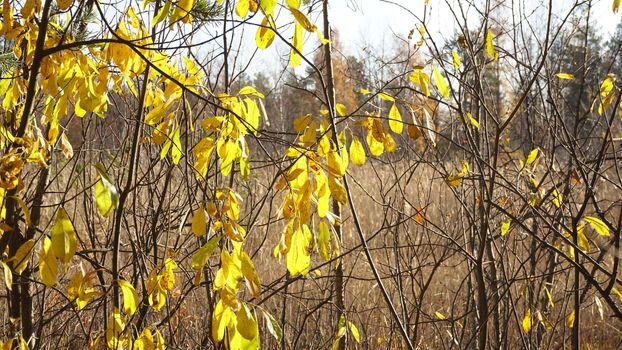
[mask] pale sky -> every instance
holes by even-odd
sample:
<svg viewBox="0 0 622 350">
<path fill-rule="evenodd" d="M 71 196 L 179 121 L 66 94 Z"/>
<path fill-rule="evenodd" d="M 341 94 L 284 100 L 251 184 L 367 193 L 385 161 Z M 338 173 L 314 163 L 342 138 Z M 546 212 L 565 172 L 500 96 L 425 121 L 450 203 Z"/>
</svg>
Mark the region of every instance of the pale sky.
<svg viewBox="0 0 622 350">
<path fill-rule="evenodd" d="M 353 50 L 366 44 L 381 45 L 392 37 L 394 33 L 406 38 L 411 29 L 415 27 L 418 21 L 404 9 L 398 6 L 402 6 L 419 16 L 423 16 L 424 6 L 424 0 L 393 0 L 389 1 L 373 0 L 332 0 L 333 15 L 332 24 L 339 29 L 342 43 L 349 45 L 348 49 Z M 429 19 L 429 27 L 430 35 L 434 37 L 441 35 L 447 36 L 454 32 L 453 19 L 448 13 L 446 1 L 440 0 L 430 0 L 431 12 Z M 593 0 L 594 7 L 592 14 L 593 22 L 600 26 L 605 37 L 611 33 L 622 17 L 622 10 L 615 15 L 611 8 L 613 0 Z M 567 0 L 554 0 L 553 4 L 555 11 L 563 12 L 571 1 Z M 448 0 L 454 8 L 456 1 Z M 540 4 L 547 1 L 535 0 L 535 3 Z"/>
<path fill-rule="evenodd" d="M 380 52 L 384 49 L 392 49 L 396 42 L 396 37 L 407 38 L 410 31 L 417 26 L 425 11 L 424 0 L 330 0 L 331 25 L 338 30 L 343 51 L 347 55 L 355 55 L 364 47 Z M 459 0 L 430 0 L 426 19 L 428 34 L 438 42 L 445 40 L 455 40 L 452 36 L 455 32 L 455 22 L 448 8 L 448 4 L 457 10 Z M 275 76 L 286 66 L 290 49 L 277 38 L 272 46 L 265 50 L 257 52 L 253 59 L 254 64 L 250 66 L 248 72 L 252 74 L 262 70 L 268 70 L 270 75 Z M 598 26 L 605 40 L 622 18 L 622 10 L 615 15 L 612 11 L 612 0 L 593 0 L 592 22 Z M 544 29 L 547 0 L 524 0 L 528 20 L 532 26 L 540 30 Z M 575 1 L 565 0 L 552 0 L 556 21 L 567 14 L 569 7 Z M 245 34 L 242 57 L 254 51 L 254 31 L 252 27 Z M 318 47 L 315 35 L 307 33 L 305 35 L 304 53 L 312 57 L 312 50 Z M 283 9 L 277 17 L 277 25 L 293 20 L 287 10 Z M 481 20 L 477 11 L 472 8 L 465 10 L 470 21 L 477 24 Z M 508 21 L 511 14 L 507 4 L 518 3 L 520 1 L 501 1 L 506 8 L 500 17 Z M 322 24 L 318 9 L 314 9 L 315 17 L 309 18 L 321 28 Z M 284 37 L 291 38 L 292 26 L 281 28 Z M 412 41 L 418 40 L 419 35 L 416 31 Z M 304 71 L 305 67 L 304 61 L 298 71 Z M 465 6 L 466 0 L 460 3 Z"/>
</svg>

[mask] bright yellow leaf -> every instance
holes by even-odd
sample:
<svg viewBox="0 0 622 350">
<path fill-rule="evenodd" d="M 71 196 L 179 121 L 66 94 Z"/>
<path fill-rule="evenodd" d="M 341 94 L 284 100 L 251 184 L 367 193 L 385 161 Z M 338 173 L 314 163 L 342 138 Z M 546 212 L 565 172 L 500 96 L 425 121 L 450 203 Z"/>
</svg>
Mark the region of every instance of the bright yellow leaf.
<svg viewBox="0 0 622 350">
<path fill-rule="evenodd" d="M 574 79 L 574 75 L 569 73 L 557 73 L 556 76 L 557 77 L 564 80 L 572 80 Z"/>
<path fill-rule="evenodd" d="M 46 286 L 51 287 L 55 285 L 57 281 L 58 268 L 51 241 L 46 235 L 43 240 L 42 248 L 40 254 L 39 268 L 39 272 L 41 279 Z"/>
<path fill-rule="evenodd" d="M 442 75 L 438 69 L 435 65 L 432 65 L 433 69 L 434 80 L 437 88 L 439 92 L 444 98 L 448 98 L 450 94 L 450 92 L 449 85 L 447 81 Z"/>
<path fill-rule="evenodd" d="M 396 104 L 394 103 L 390 109 L 388 119 L 389 117 L 389 126 L 392 131 L 397 134 L 401 134 L 403 130 L 403 124 L 402 117 Z"/>
<path fill-rule="evenodd" d="M 51 237 L 52 249 L 55 256 L 61 260 L 65 265 L 68 264 L 71 259 L 75 254 L 77 246 L 77 236 L 74 228 L 64 208 L 61 207 L 58 211 L 54 224 L 52 228 Z"/>
<path fill-rule="evenodd" d="M 608 227 L 603 221 L 598 218 L 591 216 L 584 216 L 583 218 L 599 235 L 604 236 L 610 236 L 610 232 Z"/>
<path fill-rule="evenodd" d="M 525 333 L 529 333 L 532 327 L 531 311 L 532 310 L 528 309 L 523 319 L 521 324 L 522 328 Z"/>
<path fill-rule="evenodd" d="M 97 180 L 94 187 L 94 195 L 99 213 L 104 217 L 109 217 L 118 204 L 119 199 L 119 195 L 116 188 L 111 179 L 101 164 L 97 164 L 96 167 L 98 173 Z"/>
<path fill-rule="evenodd" d="M 135 289 L 130 282 L 121 279 L 118 280 L 118 284 L 121 289 L 123 297 L 123 305 L 125 314 L 130 316 L 134 314 L 137 309 L 140 302 L 139 296 Z"/>
<path fill-rule="evenodd" d="M 356 136 L 354 136 L 350 145 L 350 149 L 349 150 L 351 159 L 353 164 L 360 166 L 364 165 L 366 160 L 366 156 L 365 151 L 362 144 Z"/>
<path fill-rule="evenodd" d="M 192 219 L 191 226 L 192 231 L 196 237 L 200 237 L 204 235 L 207 231 L 207 218 L 205 210 L 203 207 L 199 207 L 194 214 Z"/>
<path fill-rule="evenodd" d="M 269 47 L 272 43 L 275 37 L 275 33 L 274 29 L 275 27 L 273 21 L 267 16 L 263 18 L 260 26 L 259 26 L 257 31 L 255 40 L 257 47 L 261 49 L 265 49 Z"/>
<path fill-rule="evenodd" d="M 452 53 L 452 62 L 455 70 L 457 70 L 460 68 L 461 62 L 460 57 L 456 50 L 453 50 Z"/>
</svg>

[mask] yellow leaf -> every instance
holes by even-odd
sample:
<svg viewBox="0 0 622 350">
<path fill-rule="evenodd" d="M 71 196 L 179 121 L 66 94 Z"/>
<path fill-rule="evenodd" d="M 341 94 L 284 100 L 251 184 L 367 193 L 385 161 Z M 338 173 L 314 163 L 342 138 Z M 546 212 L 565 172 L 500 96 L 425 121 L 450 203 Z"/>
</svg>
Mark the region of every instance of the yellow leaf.
<svg viewBox="0 0 622 350">
<path fill-rule="evenodd" d="M 366 95 L 370 94 L 371 93 L 368 89 L 364 88 L 360 88 L 359 91 L 361 94 Z"/>
<path fill-rule="evenodd" d="M 467 112 L 465 116 L 468 122 L 469 122 L 474 126 L 477 128 L 479 128 L 479 122 L 474 118 L 470 112 Z"/>
<path fill-rule="evenodd" d="M 346 106 L 340 103 L 337 103 L 335 107 L 336 111 L 339 116 L 344 117 L 346 116 Z"/>
<path fill-rule="evenodd" d="M 303 48 L 303 36 L 302 27 L 299 22 L 296 22 L 294 26 L 294 34 L 292 40 L 292 46 L 290 54 L 290 63 L 292 67 L 299 67 L 301 60 L 301 56 Z"/>
<path fill-rule="evenodd" d="M 165 341 L 159 330 L 156 329 L 155 333 L 157 342 L 157 345 L 156 350 L 165 350 Z"/>
<path fill-rule="evenodd" d="M 27 342 L 26 341 L 21 335 L 20 338 L 20 350 L 28 350 L 30 349 Z"/>
<path fill-rule="evenodd" d="M 612 6 L 613 13 L 617 13 L 619 9 L 621 2 L 621 0 L 614 0 Z"/>
<path fill-rule="evenodd" d="M 262 310 L 263 312 L 266 323 L 266 327 L 271 335 L 274 337 L 278 344 L 279 343 L 280 343 L 283 337 L 283 332 L 278 321 L 271 315 L 267 312 Z"/>
<path fill-rule="evenodd" d="M 259 0 L 259 4 L 260 6 L 266 14 L 267 15 L 271 15 L 273 12 L 277 4 L 277 0 Z"/>
<path fill-rule="evenodd" d="M 529 333 L 532 327 L 531 312 L 531 311 L 532 310 L 528 309 L 522 321 L 522 328 L 525 333 Z"/>
<path fill-rule="evenodd" d="M 175 127 L 172 135 L 171 156 L 173 164 L 176 165 L 178 164 L 181 158 L 182 154 L 181 142 L 180 137 L 180 127 L 181 126 L 177 125 Z"/>
<path fill-rule="evenodd" d="M 289 8 L 291 8 L 298 9 L 300 6 L 301 0 L 286 0 L 286 3 Z"/>
<path fill-rule="evenodd" d="M 452 64 L 453 62 L 454 69 L 458 70 L 460 68 L 461 62 L 460 57 L 455 49 L 452 52 Z"/>
<path fill-rule="evenodd" d="M 175 284 L 175 279 L 174 270 L 177 269 L 177 264 L 170 257 L 165 260 L 164 268 L 161 274 L 161 280 L 160 284 L 162 288 L 168 291 L 172 290 Z"/>
<path fill-rule="evenodd" d="M 125 340 L 121 338 L 121 334 L 125 328 L 125 324 L 120 314 L 119 310 L 115 308 L 111 314 L 108 320 L 106 332 L 106 337 L 107 345 L 109 349 L 123 349 L 125 344 Z"/>
<path fill-rule="evenodd" d="M 301 117 L 296 118 L 293 123 L 294 131 L 298 133 L 302 132 L 308 126 L 311 119 L 310 113 L 306 115 Z"/>
<path fill-rule="evenodd" d="M 96 167 L 98 174 L 98 179 L 94 187 L 94 194 L 99 213 L 102 217 L 107 217 L 111 214 L 118 204 L 119 199 L 119 195 L 116 188 L 111 179 L 101 164 L 97 164 Z"/>
<path fill-rule="evenodd" d="M 236 327 L 241 336 L 247 339 L 254 339 L 258 334 L 258 326 L 256 321 L 253 316 L 251 311 L 245 303 L 242 303 L 242 306 L 239 310 L 237 314 L 237 325 Z"/>
<path fill-rule="evenodd" d="M 388 94 L 383 92 L 380 92 L 376 95 L 383 100 L 391 102 L 395 101 L 395 98 L 392 96 Z"/>
<path fill-rule="evenodd" d="M 437 88 L 439 92 L 444 98 L 448 98 L 450 94 L 450 92 L 449 85 L 447 81 L 442 75 L 438 69 L 435 65 L 432 65 L 433 69 L 434 80 Z"/>
<path fill-rule="evenodd" d="M 377 157 L 381 155 L 384 151 L 384 144 L 378 140 L 373 136 L 373 132 L 369 131 L 371 132 L 368 132 L 366 140 L 369 147 L 370 152 L 372 155 Z"/>
<path fill-rule="evenodd" d="M 261 93 L 251 86 L 246 86 L 239 90 L 238 94 L 241 95 L 248 96 L 252 96 L 257 97 L 263 99 L 265 98 L 264 94 Z"/>
<path fill-rule="evenodd" d="M 556 76 L 557 77 L 561 79 L 568 80 L 572 80 L 574 79 L 574 75 L 569 73 L 557 73 Z"/>
<path fill-rule="evenodd" d="M 192 260 L 192 268 L 197 271 L 203 269 L 209 258 L 210 258 L 214 251 L 218 246 L 218 244 L 222 236 L 214 236 L 207 242 L 193 255 Z"/>
<path fill-rule="evenodd" d="M 610 236 L 610 232 L 608 227 L 603 221 L 598 218 L 591 216 L 584 216 L 583 218 L 599 235 L 604 236 Z"/>
<path fill-rule="evenodd" d="M 172 2 L 171 0 L 167 0 L 164 5 L 153 19 L 152 23 L 152 27 L 153 27 L 159 23 L 167 17 L 170 12 L 171 6 L 172 6 Z"/>
<path fill-rule="evenodd" d="M 194 5 L 195 0 L 179 0 L 176 5 L 171 15 L 170 20 L 171 23 L 174 23 L 180 20 L 185 23 L 190 23 L 192 20 L 191 11 Z"/>
<path fill-rule="evenodd" d="M 61 260 L 66 265 L 75 254 L 77 246 L 77 238 L 75 230 L 64 208 L 61 207 L 58 211 L 54 224 L 52 228 L 51 237 L 52 249 L 55 256 Z"/>
<path fill-rule="evenodd" d="M 154 350 L 155 348 L 155 344 L 152 333 L 149 329 L 150 328 L 145 328 L 141 333 L 139 337 L 136 340 L 133 345 L 133 350 Z"/>
<path fill-rule="evenodd" d="M 336 150 L 330 150 L 327 155 L 327 163 L 329 172 L 334 175 L 340 177 L 345 175 L 346 168 L 343 165 L 342 158 Z"/>
<path fill-rule="evenodd" d="M 73 156 L 73 148 L 66 135 L 66 133 L 62 133 L 60 141 L 61 141 L 60 148 L 63 155 L 66 159 L 71 159 Z"/>
<path fill-rule="evenodd" d="M 291 275 L 293 276 L 300 273 L 305 276 L 308 272 L 310 267 L 310 254 L 309 249 L 311 242 L 312 236 L 307 225 L 303 223 L 302 227 L 298 227 L 294 232 L 291 238 L 290 246 L 286 256 L 287 260 L 287 267 Z"/>
<path fill-rule="evenodd" d="M 247 286 L 251 294 L 254 298 L 258 298 L 262 292 L 261 283 L 258 275 L 257 274 L 253 263 L 249 256 L 243 250 L 239 254 L 241 265 L 241 271 L 246 281 Z"/>
<path fill-rule="evenodd" d="M 498 58 L 498 53 L 495 52 L 495 49 L 492 41 L 494 36 L 492 32 L 488 30 L 486 38 L 486 50 L 488 57 L 496 61 Z"/>
<path fill-rule="evenodd" d="M 389 112 L 389 126 L 392 131 L 397 134 L 401 134 L 403 130 L 403 124 L 401 115 L 395 103 L 394 103 L 391 108 Z"/>
<path fill-rule="evenodd" d="M 360 343 L 360 334 L 356 326 L 352 322 L 348 321 L 348 323 L 351 333 L 353 337 L 357 343 Z"/>
<path fill-rule="evenodd" d="M 225 332 L 229 323 L 231 318 L 235 317 L 235 314 L 231 308 L 223 302 L 222 298 L 217 303 L 213 313 L 212 320 L 212 337 L 214 340 L 219 342 L 223 340 Z"/>
<path fill-rule="evenodd" d="M 267 16 L 263 18 L 260 26 L 259 26 L 257 31 L 255 40 L 257 47 L 261 49 L 265 49 L 269 47 L 272 43 L 275 37 L 274 24 L 272 20 Z"/>
<path fill-rule="evenodd" d="M 192 220 L 191 225 L 191 229 L 195 236 L 198 237 L 205 235 L 207 228 L 207 221 L 205 209 L 203 207 L 199 207 L 194 214 Z"/>
<path fill-rule="evenodd" d="M 437 311 L 436 310 L 435 315 L 439 320 L 446 320 L 446 316 L 441 313 Z"/>
<path fill-rule="evenodd" d="M 552 296 L 548 288 L 545 285 L 545 290 L 549 303 L 549 305 L 552 307 L 550 308 L 554 308 L 554 304 Z"/>
<path fill-rule="evenodd" d="M 52 247 L 52 243 L 50 239 L 45 235 L 43 242 L 42 248 L 40 253 L 39 272 L 41 279 L 46 286 L 51 287 L 56 284 L 57 280 L 57 276 L 58 268 L 55 256 Z"/>
<path fill-rule="evenodd" d="M 13 257 L 11 258 L 12 264 L 14 270 L 17 274 L 21 274 L 25 269 L 30 260 L 32 253 L 33 253 L 34 241 L 33 239 L 29 239 L 20 246 Z"/>
<path fill-rule="evenodd" d="M 130 282 L 121 279 L 118 280 L 118 284 L 121 289 L 123 296 L 123 305 L 125 314 L 130 316 L 134 314 L 137 309 L 140 302 L 139 296 L 135 289 Z"/>
<path fill-rule="evenodd" d="M 535 161 L 537 158 L 539 154 L 539 148 L 534 148 L 529 154 L 526 160 L 526 165 L 532 165 Z"/>
<path fill-rule="evenodd" d="M 573 310 L 570 314 L 567 319 L 567 323 L 566 324 L 568 328 L 573 328 L 575 324 L 575 310 Z"/>
<path fill-rule="evenodd" d="M 413 73 L 409 75 L 409 79 L 414 83 L 420 86 L 421 89 L 424 94 L 429 97 L 430 95 L 429 84 L 430 78 L 422 69 L 418 68 L 416 68 Z"/>
<path fill-rule="evenodd" d="M 6 286 L 8 290 L 12 290 L 13 279 L 13 275 L 10 268 L 5 262 L 1 261 L 0 262 L 1 267 L 2 265 L 4 276 L 4 281 Z"/>
<path fill-rule="evenodd" d="M 360 166 L 364 165 L 366 160 L 366 156 L 365 151 L 362 144 L 356 136 L 354 136 L 350 145 L 350 146 L 349 150 L 351 159 L 353 164 Z"/>
<path fill-rule="evenodd" d="M 552 194 L 553 198 L 553 202 L 557 208 L 560 208 L 563 201 L 563 195 L 556 190 L 558 189 L 553 189 Z"/>
<path fill-rule="evenodd" d="M 241 18 L 244 19 L 247 15 L 249 11 L 250 7 L 250 0 L 238 0 L 235 7 L 236 14 Z"/>
<path fill-rule="evenodd" d="M 292 7 L 288 8 L 292 14 L 295 18 L 297 24 L 298 24 L 307 31 L 309 32 L 313 32 L 317 30 L 317 27 L 309 20 L 307 16 L 297 9 Z"/>
<path fill-rule="evenodd" d="M 501 237 L 505 236 L 510 228 L 511 220 L 509 217 L 505 217 L 502 224 L 501 229 Z"/>
<path fill-rule="evenodd" d="M 331 238 L 329 228 L 325 221 L 321 220 L 319 224 L 318 242 L 319 246 L 319 251 L 322 258 L 327 261 L 330 260 L 330 246 L 329 246 Z"/>
</svg>

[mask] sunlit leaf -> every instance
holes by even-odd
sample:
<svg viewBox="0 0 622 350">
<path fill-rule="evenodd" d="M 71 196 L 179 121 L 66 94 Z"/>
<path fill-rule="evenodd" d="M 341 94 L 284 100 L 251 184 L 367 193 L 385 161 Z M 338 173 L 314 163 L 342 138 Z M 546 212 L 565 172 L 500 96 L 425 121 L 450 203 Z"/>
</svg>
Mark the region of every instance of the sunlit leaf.
<svg viewBox="0 0 622 350">
<path fill-rule="evenodd" d="M 51 237 L 52 248 L 55 256 L 61 260 L 66 265 L 75 254 L 77 246 L 77 236 L 74 228 L 64 208 L 61 207 L 58 211 L 54 224 L 52 228 Z"/>
<path fill-rule="evenodd" d="M 353 322 L 348 321 L 348 323 L 350 330 L 351 334 L 357 343 L 360 343 L 360 334 L 357 328 Z"/>
<path fill-rule="evenodd" d="M 461 62 L 460 57 L 455 49 L 452 52 L 452 63 L 454 67 L 454 69 L 458 70 L 460 68 Z"/>
<path fill-rule="evenodd" d="M 391 102 L 395 101 L 395 98 L 392 96 L 388 94 L 383 92 L 380 92 L 376 95 L 383 100 Z"/>
<path fill-rule="evenodd" d="M 567 320 L 566 324 L 568 328 L 573 328 L 575 324 L 575 310 L 573 310 L 568 317 Z"/>
<path fill-rule="evenodd" d="M 257 31 L 255 40 L 257 47 L 261 49 L 265 49 L 269 47 L 272 43 L 275 37 L 274 25 L 272 20 L 267 16 L 263 18 L 260 26 L 259 26 Z"/>
<path fill-rule="evenodd" d="M 119 194 L 113 182 L 101 164 L 96 164 L 97 174 L 98 172 L 97 181 L 94 187 L 94 195 L 99 212 L 101 216 L 106 217 L 112 214 L 113 210 L 117 207 L 119 200 Z"/>
<path fill-rule="evenodd" d="M 39 272 L 41 279 L 46 286 L 51 287 L 55 285 L 57 281 L 58 266 L 56 260 L 52 246 L 52 242 L 46 235 L 43 240 L 42 248 L 40 254 L 39 268 Z"/>
<path fill-rule="evenodd" d="M 117 282 L 122 291 L 123 299 L 123 305 L 125 314 L 130 316 L 134 314 L 138 307 L 140 300 L 138 294 L 130 282 L 121 279 L 117 281 Z"/>
<path fill-rule="evenodd" d="M 534 148 L 529 154 L 526 160 L 526 165 L 530 166 L 531 165 L 535 162 L 539 154 L 539 148 Z"/>
<path fill-rule="evenodd" d="M 200 237 L 204 235 L 207 231 L 207 216 L 204 208 L 201 205 L 195 212 L 192 219 L 191 225 L 191 229 L 195 236 Z"/>
<path fill-rule="evenodd" d="M 362 144 L 356 136 L 354 136 L 350 145 L 349 153 L 353 164 L 360 166 L 364 165 L 366 161 L 366 156 L 365 151 Z"/>
<path fill-rule="evenodd" d="M 392 131 L 397 134 L 401 134 L 403 130 L 403 125 L 402 117 L 396 104 L 394 103 L 390 109 L 388 119 L 389 117 L 389 126 Z"/>
<path fill-rule="evenodd" d="M 599 235 L 604 236 L 610 236 L 610 232 L 608 227 L 603 221 L 598 218 L 591 216 L 584 216 L 583 218 Z"/>
<path fill-rule="evenodd" d="M 501 229 L 501 235 L 502 237 L 506 235 L 510 227 L 511 221 L 512 220 L 508 217 L 505 217 L 502 224 Z"/>
<path fill-rule="evenodd" d="M 448 98 L 450 94 L 450 90 L 449 85 L 447 81 L 442 75 L 438 69 L 435 65 L 432 65 L 433 69 L 433 74 L 435 83 L 437 88 L 439 92 L 444 98 Z"/>
<path fill-rule="evenodd" d="M 106 331 L 106 341 L 109 349 L 120 349 L 124 348 L 125 340 L 121 338 L 121 334 L 125 328 L 125 323 L 118 309 L 115 308 L 108 319 Z"/>
<path fill-rule="evenodd" d="M 263 311 L 263 313 L 268 331 L 275 339 L 279 345 L 283 337 L 283 332 L 279 323 L 278 322 L 272 315 L 265 311 Z"/>
<path fill-rule="evenodd" d="M 572 80 L 574 79 L 574 75 L 569 73 L 557 73 L 556 76 L 557 77 L 564 80 Z"/>
<path fill-rule="evenodd" d="M 528 309 L 521 323 L 522 328 L 525 333 L 529 333 L 532 327 L 531 310 L 532 309 Z"/>
</svg>

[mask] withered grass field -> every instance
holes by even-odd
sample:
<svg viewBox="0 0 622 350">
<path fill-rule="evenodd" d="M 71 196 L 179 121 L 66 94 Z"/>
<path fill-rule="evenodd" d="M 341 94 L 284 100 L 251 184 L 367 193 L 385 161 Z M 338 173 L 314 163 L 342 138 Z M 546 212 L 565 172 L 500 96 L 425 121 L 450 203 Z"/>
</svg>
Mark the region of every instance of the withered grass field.
<svg viewBox="0 0 622 350">
<path fill-rule="evenodd" d="M 396 158 L 389 162 L 371 161 L 362 167 L 351 166 L 350 183 L 355 205 L 374 261 L 399 317 L 419 349 L 474 349 L 478 332 L 476 298 L 473 275 L 474 237 L 478 232 L 469 219 L 476 220 L 478 197 L 469 179 L 459 188 L 448 187 L 440 172 L 424 162 Z M 208 300 L 215 297 L 205 279 L 213 277 L 218 268 L 218 254 L 214 254 L 201 286 L 194 286 L 191 257 L 201 244 L 190 232 L 191 206 L 196 207 L 203 197 L 199 186 L 188 184 L 188 166 L 171 169 L 143 162 L 136 191 L 130 196 L 121 243 L 122 255 L 121 276 L 133 283 L 146 304 L 145 279 L 154 262 L 172 255 L 178 263 L 175 286 L 164 309 L 158 312 L 148 312 L 144 323 L 159 328 L 172 349 L 210 348 L 210 308 Z M 334 303 L 334 261 L 323 261 L 314 245 L 311 271 L 305 276 L 288 276 L 283 257 L 280 261 L 272 255 L 286 223 L 279 214 L 282 194 L 269 187 L 277 173 L 257 168 L 249 180 L 235 182 L 241 197 L 243 224 L 249 228 L 245 246 L 252 258 L 263 285 L 263 295 L 255 300 L 245 292 L 238 297 L 255 306 L 264 349 L 330 349 L 335 338 L 340 314 Z M 533 249 L 533 239 L 517 225 L 512 225 L 505 237 L 498 235 L 503 216 L 498 215 L 491 231 L 491 248 L 485 259 L 489 304 L 488 337 L 492 343 L 496 338 L 505 349 L 530 348 L 557 349 L 568 347 L 570 334 L 567 321 L 572 309 L 572 271 L 570 265 L 544 249 Z M 346 317 L 360 331 L 360 343 L 348 332 L 348 349 L 406 349 L 405 344 L 362 248 L 350 208 L 344 207 L 342 215 L 343 239 L 339 258 L 344 270 Z M 44 232 L 49 232 L 55 208 L 62 201 L 77 230 L 81 249 L 82 268 L 87 272 L 99 266 L 104 283 L 96 289 L 101 293 L 110 293 L 108 268 L 110 259 L 110 240 L 111 220 L 98 217 L 91 198 L 92 169 L 79 169 L 79 161 L 56 170 L 59 177 L 50 189 Z M 45 289 L 38 283 L 34 292 L 36 319 L 43 320 L 40 337 L 44 349 L 105 348 L 104 322 L 107 299 L 97 297 L 79 314 L 63 288 Z M 622 344 L 621 325 L 608 311 L 607 305 L 592 291 L 587 292 L 583 305 L 581 330 L 586 349 L 616 349 Z M 278 345 L 268 330 L 261 310 L 265 310 L 281 323 L 284 331 L 283 343 Z M 523 321 L 528 309 L 532 315 L 530 332 L 525 333 Z M 73 266 L 63 273 L 63 279 L 71 278 L 77 267 Z M 542 227 L 541 236 L 551 242 L 558 242 Z M 140 248 L 149 246 L 156 232 L 157 250 Z M 113 165 L 113 172 L 123 168 L 121 160 Z M 533 218 L 525 218 L 525 226 L 535 225 Z M 448 169 L 458 169 L 459 164 L 446 163 Z M 512 193 L 499 193 L 499 197 L 512 197 Z M 489 274 L 494 266 L 496 281 Z"/>
</svg>

